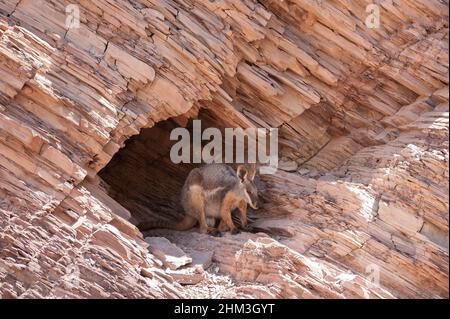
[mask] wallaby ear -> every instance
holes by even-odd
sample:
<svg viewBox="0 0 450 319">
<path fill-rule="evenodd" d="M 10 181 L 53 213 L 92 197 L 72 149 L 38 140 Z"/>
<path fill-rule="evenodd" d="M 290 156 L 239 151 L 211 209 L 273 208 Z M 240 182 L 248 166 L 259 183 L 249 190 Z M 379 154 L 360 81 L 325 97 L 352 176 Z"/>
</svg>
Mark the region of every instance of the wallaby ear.
<svg viewBox="0 0 450 319">
<path fill-rule="evenodd" d="M 236 170 L 238 178 L 239 178 L 241 182 L 245 182 L 244 181 L 247 177 L 248 173 L 246 167 L 243 165 L 239 165 Z"/>
<path fill-rule="evenodd" d="M 247 178 L 251 181 L 253 181 L 255 177 L 257 171 L 256 164 L 247 164 L 247 168 L 248 174 Z"/>
</svg>

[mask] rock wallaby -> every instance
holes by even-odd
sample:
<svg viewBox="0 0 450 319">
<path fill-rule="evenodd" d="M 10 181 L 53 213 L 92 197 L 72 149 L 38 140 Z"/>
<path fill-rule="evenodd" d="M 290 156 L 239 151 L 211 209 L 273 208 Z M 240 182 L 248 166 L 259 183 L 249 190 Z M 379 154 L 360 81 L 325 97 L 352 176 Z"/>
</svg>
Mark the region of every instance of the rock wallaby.
<svg viewBox="0 0 450 319">
<path fill-rule="evenodd" d="M 258 209 L 258 192 L 254 183 L 254 179 L 256 174 L 256 165 L 252 164 L 239 165 L 236 170 L 225 164 L 210 164 L 197 168 L 193 169 L 189 174 L 183 186 L 181 193 L 181 204 L 185 212 L 183 220 L 178 223 L 172 223 L 164 221 L 157 221 L 144 224 L 139 226 L 143 231 L 152 228 L 167 228 L 177 230 L 186 230 L 192 228 L 198 221 L 200 232 L 216 235 L 219 232 L 228 231 L 235 233 L 238 231 L 232 220 L 232 211 L 237 208 L 239 210 L 241 223 L 245 229 L 247 226 L 247 205 L 249 205 L 254 209 Z M 207 222 L 212 219 L 220 219 L 220 223 L 217 230 Z"/>
</svg>

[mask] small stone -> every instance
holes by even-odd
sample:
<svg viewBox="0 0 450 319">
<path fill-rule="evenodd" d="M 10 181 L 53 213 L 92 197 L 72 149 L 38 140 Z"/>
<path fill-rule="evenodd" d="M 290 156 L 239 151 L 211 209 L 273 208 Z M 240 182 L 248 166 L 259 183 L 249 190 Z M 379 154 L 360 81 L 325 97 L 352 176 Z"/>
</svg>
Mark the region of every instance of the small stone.
<svg viewBox="0 0 450 319">
<path fill-rule="evenodd" d="M 177 283 L 185 285 L 191 285 L 196 284 L 200 282 L 205 278 L 203 273 L 200 273 L 196 271 L 195 267 L 189 267 L 191 268 L 187 268 L 178 270 L 167 270 L 166 273 L 170 275 Z"/>
<path fill-rule="evenodd" d="M 309 173 L 310 171 L 309 169 L 305 168 L 300 168 L 298 171 L 299 174 L 301 175 L 305 175 Z"/>
<path fill-rule="evenodd" d="M 149 245 L 148 250 L 155 256 L 162 261 L 165 266 L 173 270 L 175 270 L 192 262 L 192 258 L 188 256 L 184 251 L 177 246 L 171 243 L 168 239 L 161 237 L 146 237 L 145 240 Z"/>
<path fill-rule="evenodd" d="M 196 266 L 200 266 L 203 270 L 206 270 L 211 264 L 212 263 L 213 251 L 193 251 L 190 255 L 192 259 L 192 265 Z"/>
<path fill-rule="evenodd" d="M 285 171 L 292 172 L 296 171 L 298 167 L 298 165 L 295 161 L 288 159 L 282 158 L 278 164 L 278 168 Z"/>
</svg>

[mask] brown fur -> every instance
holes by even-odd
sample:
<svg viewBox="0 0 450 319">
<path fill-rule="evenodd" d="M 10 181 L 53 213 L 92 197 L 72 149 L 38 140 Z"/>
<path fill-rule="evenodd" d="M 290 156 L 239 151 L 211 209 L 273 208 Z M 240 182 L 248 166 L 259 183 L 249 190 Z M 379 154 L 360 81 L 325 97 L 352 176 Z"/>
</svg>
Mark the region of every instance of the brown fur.
<svg viewBox="0 0 450 319">
<path fill-rule="evenodd" d="M 229 231 L 233 232 L 238 231 L 232 220 L 232 211 L 237 208 L 239 210 L 241 222 L 245 228 L 247 225 L 247 203 L 257 209 L 257 189 L 253 182 L 256 173 L 256 169 L 255 165 L 239 165 L 235 172 L 230 166 L 222 164 L 209 164 L 202 167 L 193 169 L 189 174 L 183 186 L 181 194 L 181 203 L 185 212 L 185 218 L 180 222 L 175 224 L 167 222 L 162 222 L 148 223 L 143 225 L 144 229 L 153 228 L 167 228 L 179 230 L 186 230 L 193 227 L 197 221 L 199 225 L 200 232 L 205 233 L 215 234 L 218 230 L 211 226 L 206 222 L 210 219 L 220 219 L 219 231 Z"/>
</svg>

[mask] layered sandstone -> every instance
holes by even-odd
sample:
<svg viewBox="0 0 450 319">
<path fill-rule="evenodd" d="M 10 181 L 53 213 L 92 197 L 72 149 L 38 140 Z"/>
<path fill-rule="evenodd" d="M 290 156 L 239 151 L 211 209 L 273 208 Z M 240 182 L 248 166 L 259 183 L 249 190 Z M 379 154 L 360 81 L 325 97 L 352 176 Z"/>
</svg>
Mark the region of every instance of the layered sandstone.
<svg viewBox="0 0 450 319">
<path fill-rule="evenodd" d="M 381 26 L 372 30 L 365 25 L 369 1 L 261 0 L 87 0 L 0 0 L 0 297 L 230 297 L 359 298 L 448 297 L 448 4 L 438 0 L 400 0 L 380 2 Z M 260 189 L 265 206 L 253 217 L 255 232 L 214 238 L 194 232 L 154 231 L 144 235 L 166 237 L 185 264 L 166 269 L 164 253 L 150 253 L 143 234 L 132 224 L 154 218 L 178 219 L 178 190 L 191 166 L 171 164 L 167 157 L 169 128 L 188 125 L 189 119 L 198 117 L 217 127 L 279 127 L 281 167 L 277 174 L 261 176 Z M 67 29 L 67 5 L 75 4 L 80 11 L 80 27 Z"/>
</svg>

